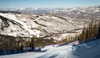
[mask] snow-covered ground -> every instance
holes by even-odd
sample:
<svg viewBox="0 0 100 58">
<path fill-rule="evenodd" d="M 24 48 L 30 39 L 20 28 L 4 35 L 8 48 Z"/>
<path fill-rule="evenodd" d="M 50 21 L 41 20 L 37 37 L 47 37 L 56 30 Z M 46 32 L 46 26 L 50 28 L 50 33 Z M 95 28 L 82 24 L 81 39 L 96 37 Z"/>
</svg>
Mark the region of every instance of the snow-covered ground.
<svg viewBox="0 0 100 58">
<path fill-rule="evenodd" d="M 76 33 L 70 34 L 68 35 L 67 30 L 68 31 L 69 31 L 80 28 L 83 28 L 83 25 L 80 24 L 82 23 L 76 24 L 76 22 L 79 23 L 76 21 L 72 21 L 71 18 L 70 19 L 71 21 L 69 22 L 69 18 L 63 18 L 65 19 L 61 18 L 51 15 L 40 15 L 42 16 L 38 15 L 36 15 L 30 14 L 32 15 L 27 14 L 23 14 L 9 13 L 0 13 L 0 34 L 12 36 L 16 37 L 20 36 L 18 37 L 31 37 L 35 36 L 39 38 L 40 37 L 48 36 L 50 39 L 51 37 L 58 41 L 62 39 L 65 39 L 67 35 L 70 36 L 71 37 L 76 35 Z M 53 34 L 55 35 L 50 36 L 48 35 Z M 67 33 L 66 35 L 62 34 L 64 33 Z M 60 37 L 58 36 L 56 34 L 60 35 Z M 80 31 L 81 32 L 76 32 L 78 33 L 82 32 Z M 59 39 L 57 38 L 59 37 Z M 48 39 L 47 37 L 46 39 Z"/>
<path fill-rule="evenodd" d="M 14 14 L 4 14 L 4 13 L 0 13 L 1 16 L 8 18 L 9 20 L 12 20 L 20 24 L 20 25 L 22 25 L 21 27 L 24 29 L 29 32 L 29 36 L 31 34 L 37 35 L 37 37 L 39 37 L 39 33 L 41 32 L 37 30 L 31 30 L 30 28 L 32 27 L 28 23 L 24 23 L 27 22 L 29 19 L 27 19 L 27 21 L 25 21 L 25 19 L 20 19 L 19 21 L 18 18 Z M 34 24 L 34 27 L 33 28 L 38 26 L 33 23 Z M 15 26 L 12 27 L 13 30 L 15 28 Z M 16 34 L 15 35 L 14 34 L 12 34 L 13 36 L 16 36 Z M 24 20 L 25 22 L 21 21 L 20 20 Z M 30 23 L 32 24 L 30 20 Z M 9 33 L 7 33 L 8 35 Z M 0 23 L 1 23 L 1 22 Z M 11 25 L 11 24 L 10 25 Z M 18 29 L 17 29 L 18 30 Z M 11 35 L 11 34 L 10 34 Z"/>
<path fill-rule="evenodd" d="M 100 39 L 93 41 L 90 42 L 77 45 L 73 45 L 74 44 L 76 43 L 74 42 L 67 45 L 60 46 L 56 45 L 50 45 L 43 48 L 42 47 L 42 51 L 45 51 L 43 52 L 29 52 L 17 54 L 8 55 L 4 56 L 6 55 L 2 56 L 0 56 L 0 58 L 100 58 L 100 49 L 99 51 L 100 47 Z M 73 46 L 71 46 L 72 44 Z M 77 41 L 76 42 L 77 44 Z"/>
</svg>

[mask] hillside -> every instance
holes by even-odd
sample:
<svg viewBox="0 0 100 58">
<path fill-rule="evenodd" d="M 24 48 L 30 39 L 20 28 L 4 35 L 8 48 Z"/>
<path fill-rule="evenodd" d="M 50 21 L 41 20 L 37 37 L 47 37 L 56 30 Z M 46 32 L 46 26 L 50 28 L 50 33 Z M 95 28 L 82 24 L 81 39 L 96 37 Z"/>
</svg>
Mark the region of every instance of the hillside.
<svg viewBox="0 0 100 58">
<path fill-rule="evenodd" d="M 99 21 L 100 19 L 100 9 L 99 5 L 96 6 L 83 7 L 69 8 L 55 8 L 51 9 L 47 8 L 25 8 L 21 9 L 19 8 L 14 8 L 0 9 L 0 34 L 5 35 L 7 35 L 17 37 L 19 36 L 24 37 L 31 37 L 35 36 L 39 38 L 39 37 L 48 38 L 53 38 L 57 40 L 60 40 L 55 38 L 58 38 L 59 36 L 64 37 L 66 37 L 61 35 L 66 34 L 70 34 L 72 31 L 72 34 L 74 34 L 74 36 L 81 33 L 83 27 L 87 27 L 91 20 L 94 19 L 95 21 Z M 73 35 L 70 35 L 70 37 L 73 36 Z M 74 33 L 73 32 L 74 30 Z"/>
<path fill-rule="evenodd" d="M 38 15 L 28 14 L 24 14 L 8 13 L 0 13 L 0 34 L 12 36 L 17 37 L 19 36 L 24 37 L 31 37 L 35 36 L 39 38 L 40 37 L 46 37 L 44 36 L 50 37 L 54 36 L 57 37 L 56 33 L 57 34 L 60 36 L 62 34 L 68 34 L 66 33 L 72 30 L 79 29 L 80 29 L 79 31 L 76 31 L 76 33 L 74 33 L 74 37 L 77 33 L 79 34 L 80 32 L 81 34 L 81 29 L 79 28 L 83 28 L 83 24 L 76 21 L 74 21 L 70 18 L 69 17 L 65 18 L 62 18 L 51 15 Z"/>
</svg>

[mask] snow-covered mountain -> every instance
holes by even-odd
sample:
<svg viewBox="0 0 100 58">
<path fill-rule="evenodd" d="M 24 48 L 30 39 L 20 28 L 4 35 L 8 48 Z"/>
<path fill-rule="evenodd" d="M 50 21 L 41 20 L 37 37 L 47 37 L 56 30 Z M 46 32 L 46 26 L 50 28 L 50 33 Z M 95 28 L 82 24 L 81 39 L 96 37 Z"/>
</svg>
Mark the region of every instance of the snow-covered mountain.
<svg viewBox="0 0 100 58">
<path fill-rule="evenodd" d="M 57 40 L 61 40 L 61 39 L 66 37 L 67 36 L 68 38 L 69 34 L 71 36 L 75 36 L 77 34 L 81 33 L 82 28 L 88 24 L 91 20 L 91 19 L 100 20 L 100 7 L 98 6 L 93 6 L 89 7 L 82 7 L 62 9 L 63 8 L 48 9 L 50 8 L 36 8 L 32 9 L 34 8 L 17 9 L 13 8 L 15 9 L 0 9 L 0 34 L 12 36 L 17 37 L 17 36 L 26 37 L 31 37 L 35 36 L 39 38 L 40 37 L 42 37 L 53 38 Z M 67 33 L 69 32 L 73 32 L 74 30 L 74 33 Z"/>
<path fill-rule="evenodd" d="M 72 19 L 68 17 L 64 18 L 60 18 L 55 16 L 49 15 L 40 15 L 42 16 L 38 15 L 22 14 L 8 13 L 0 13 L 0 34 L 13 36 L 18 37 L 16 36 L 29 37 L 31 36 L 32 38 L 32 36 L 41 37 L 48 35 L 50 35 L 56 33 L 63 33 L 65 31 L 67 32 L 68 31 L 80 28 L 84 27 L 83 26 L 80 22 L 79 24 L 77 21 L 70 20 Z"/>
</svg>

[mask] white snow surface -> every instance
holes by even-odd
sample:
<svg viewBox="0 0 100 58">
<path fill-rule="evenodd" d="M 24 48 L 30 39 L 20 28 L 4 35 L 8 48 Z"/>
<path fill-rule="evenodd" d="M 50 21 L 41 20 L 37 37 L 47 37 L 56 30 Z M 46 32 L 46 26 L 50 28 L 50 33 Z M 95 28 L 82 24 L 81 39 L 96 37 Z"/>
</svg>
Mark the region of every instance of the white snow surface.
<svg viewBox="0 0 100 58">
<path fill-rule="evenodd" d="M 76 24 L 76 21 L 72 21 L 72 18 L 68 18 L 68 17 L 64 19 L 62 18 L 57 17 L 52 15 L 40 15 L 42 16 L 38 15 L 36 15 L 30 14 L 32 15 L 27 14 L 23 14 L 9 13 L 0 13 L 0 17 L 1 16 L 5 18 L 7 19 L 5 20 L 1 18 L 0 21 L 0 34 L 13 36 L 15 37 L 19 36 L 24 37 L 31 37 L 35 36 L 38 37 L 42 37 L 50 34 L 54 34 L 54 36 L 52 36 L 55 40 L 59 40 L 58 41 L 63 39 L 64 36 L 64 38 L 68 35 L 62 35 L 63 33 L 69 31 L 79 28 L 83 28 L 83 25 Z M 54 33 L 56 33 L 60 35 L 61 33 L 61 37 L 57 38 L 59 37 Z M 75 32 L 72 36 L 76 35 Z M 48 37 L 50 37 L 49 35 Z"/>
<path fill-rule="evenodd" d="M 100 58 L 100 50 L 99 52 L 100 46 L 100 39 L 86 43 L 80 44 L 75 46 L 71 46 L 76 44 L 74 43 L 77 42 L 77 41 L 67 44 L 61 46 L 57 45 L 50 45 L 43 48 L 42 47 L 42 51 L 43 51 L 45 52 L 29 52 L 17 54 L 8 55 L 4 56 L 6 55 L 2 56 L 0 56 L 0 58 Z M 46 49 L 48 51 L 45 51 Z"/>
<path fill-rule="evenodd" d="M 39 37 L 40 31 L 36 30 L 32 30 L 30 29 L 31 27 L 28 23 L 22 22 L 25 21 L 27 19 L 23 19 L 18 20 L 18 19 L 14 14 L 10 14 L 6 13 L 8 14 L 0 13 L 0 15 L 9 19 L 10 20 L 12 20 L 22 25 L 22 29 L 23 28 L 30 33 L 29 34 L 29 35 L 33 34 L 34 35 L 38 37 Z M 37 27 L 39 27 L 37 25 L 30 21 L 32 24 L 33 25 L 32 28 Z M 11 29 L 14 29 L 14 27 L 13 25 Z M 12 35 L 16 36 L 16 32 L 15 35 L 13 33 Z M 28 18 L 26 22 L 29 20 Z M 20 20 L 24 20 L 22 21 Z M 11 25 L 11 24 L 10 23 L 10 25 Z"/>
</svg>

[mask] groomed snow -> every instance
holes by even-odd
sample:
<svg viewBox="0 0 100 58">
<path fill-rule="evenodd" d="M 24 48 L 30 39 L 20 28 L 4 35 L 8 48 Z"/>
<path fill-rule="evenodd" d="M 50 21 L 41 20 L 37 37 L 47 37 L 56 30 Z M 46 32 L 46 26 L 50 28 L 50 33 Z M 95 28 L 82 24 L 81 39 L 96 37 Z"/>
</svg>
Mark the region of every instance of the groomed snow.
<svg viewBox="0 0 100 58">
<path fill-rule="evenodd" d="M 81 45 L 71 46 L 72 45 L 76 43 L 74 42 L 67 45 L 60 46 L 56 45 L 50 45 L 43 48 L 42 47 L 42 51 L 45 51 L 43 52 L 29 52 L 17 54 L 8 55 L 4 56 L 0 56 L 0 58 L 100 58 L 100 50 L 99 52 L 100 46 L 100 39 L 86 43 L 80 44 Z"/>
</svg>

